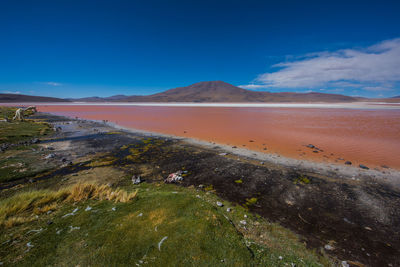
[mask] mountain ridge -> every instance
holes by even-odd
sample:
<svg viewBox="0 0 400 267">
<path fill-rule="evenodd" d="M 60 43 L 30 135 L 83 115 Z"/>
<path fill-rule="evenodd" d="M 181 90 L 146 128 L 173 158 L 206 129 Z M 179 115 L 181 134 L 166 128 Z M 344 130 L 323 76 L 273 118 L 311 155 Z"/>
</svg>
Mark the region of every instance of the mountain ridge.
<svg viewBox="0 0 400 267">
<path fill-rule="evenodd" d="M 301 93 L 287 92 L 273 93 L 265 91 L 255 91 L 244 89 L 222 81 L 205 81 L 192 84 L 188 86 L 172 88 L 163 92 L 147 95 L 133 95 L 129 96 L 123 95 L 115 95 L 108 97 L 96 97 L 98 96 L 79 98 L 68 98 L 64 99 L 51 97 L 22 95 L 14 94 L 0 94 L 0 102 L 96 102 L 174 102 L 213 103 L 256 103 L 287 102 L 292 103 L 303 102 L 321 102 L 325 103 L 346 102 L 373 101 L 383 101 L 390 102 L 397 101 L 397 97 L 379 99 L 345 96 L 347 95 L 321 93 L 317 92 Z"/>
</svg>

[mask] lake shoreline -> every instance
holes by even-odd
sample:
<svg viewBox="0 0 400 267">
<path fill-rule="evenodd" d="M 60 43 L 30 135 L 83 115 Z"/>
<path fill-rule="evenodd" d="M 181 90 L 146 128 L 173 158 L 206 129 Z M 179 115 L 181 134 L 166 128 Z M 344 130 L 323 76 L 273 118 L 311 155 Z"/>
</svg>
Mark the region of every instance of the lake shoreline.
<svg viewBox="0 0 400 267">
<path fill-rule="evenodd" d="M 396 238 L 400 228 L 396 219 L 400 217 L 400 189 L 394 181 L 373 170 L 363 170 L 352 167 L 346 167 L 342 170 L 329 167 L 323 168 L 321 164 L 311 165 L 303 164 L 276 156 L 269 158 L 264 154 L 245 149 L 238 149 L 195 140 L 123 128 L 106 122 L 77 119 L 42 113 L 38 113 L 31 118 L 49 122 L 56 130 L 55 135 L 41 140 L 40 146 L 53 148 L 50 152 L 56 156 L 48 159 L 46 164 L 68 162 L 52 173 L 32 180 L 28 177 L 8 186 L 11 191 L 29 183 L 39 187 L 56 178 L 63 181 L 60 186 L 68 185 L 69 179 L 73 180 L 80 176 L 74 176 L 77 171 L 90 172 L 90 167 L 85 167 L 86 158 L 98 155 L 107 159 L 114 158 L 123 164 L 128 160 L 133 160 L 135 168 L 131 169 L 114 163 L 110 167 L 127 172 L 126 176 L 140 175 L 146 183 L 162 183 L 167 175 L 183 168 L 190 173 L 178 185 L 210 190 L 225 200 L 247 207 L 251 211 L 271 221 L 276 222 L 300 235 L 307 247 L 322 251 L 338 259 L 368 266 L 386 266 L 390 263 L 394 266 L 400 264 L 397 256 L 400 251 L 400 241 Z"/>
</svg>

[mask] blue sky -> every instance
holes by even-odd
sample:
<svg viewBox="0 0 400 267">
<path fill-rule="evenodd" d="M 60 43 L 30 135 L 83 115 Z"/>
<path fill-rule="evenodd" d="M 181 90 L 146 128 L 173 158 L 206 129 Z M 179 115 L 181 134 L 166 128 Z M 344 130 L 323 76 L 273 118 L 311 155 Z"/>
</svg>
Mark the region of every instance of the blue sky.
<svg viewBox="0 0 400 267">
<path fill-rule="evenodd" d="M 17 92 L 27 94 L 62 97 L 107 96 L 118 94 L 148 94 L 201 81 L 221 80 L 253 90 L 305 92 L 312 91 L 378 97 L 400 95 L 400 1 L 283 1 L 204 1 L 117 1 L 79 1 L 67 0 L 35 1 L 1 0 L 0 8 L 0 92 Z"/>
</svg>

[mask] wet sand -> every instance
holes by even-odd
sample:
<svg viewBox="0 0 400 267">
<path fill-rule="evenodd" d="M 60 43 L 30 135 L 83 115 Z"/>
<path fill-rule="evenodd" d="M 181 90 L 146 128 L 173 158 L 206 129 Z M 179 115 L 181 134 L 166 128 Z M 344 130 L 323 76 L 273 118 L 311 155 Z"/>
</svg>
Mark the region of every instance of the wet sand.
<svg viewBox="0 0 400 267">
<path fill-rule="evenodd" d="M 39 105 L 39 111 L 74 117 L 97 120 L 106 120 L 125 127 L 191 138 L 250 149 L 267 153 L 278 154 L 290 158 L 312 160 L 312 161 L 342 164 L 346 161 L 351 161 L 353 165 L 364 164 L 371 168 L 386 166 L 396 169 L 400 169 L 400 117 L 400 109 L 381 109 L 373 110 L 351 109 L 298 108 L 256 107 L 167 107 L 160 106 L 76 105 Z M 309 143 L 320 149 L 318 150 L 306 147 Z"/>
</svg>

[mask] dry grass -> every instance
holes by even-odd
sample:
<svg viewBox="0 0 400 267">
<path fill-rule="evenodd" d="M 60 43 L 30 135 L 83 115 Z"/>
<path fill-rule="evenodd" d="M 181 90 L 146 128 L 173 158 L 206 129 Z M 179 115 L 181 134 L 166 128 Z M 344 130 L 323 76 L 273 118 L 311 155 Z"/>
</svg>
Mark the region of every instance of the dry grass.
<svg viewBox="0 0 400 267">
<path fill-rule="evenodd" d="M 40 214 L 56 210 L 58 206 L 61 202 L 76 202 L 85 201 L 90 199 L 101 200 L 105 200 L 125 203 L 137 197 L 137 191 L 130 193 L 120 189 L 114 189 L 107 185 L 101 185 L 86 183 L 79 183 L 69 188 L 57 191 L 44 191 L 46 190 L 22 193 L 0 202 L 0 225 L 7 228 L 23 223 L 28 222 L 33 220 L 31 216 L 32 214 Z"/>
</svg>

